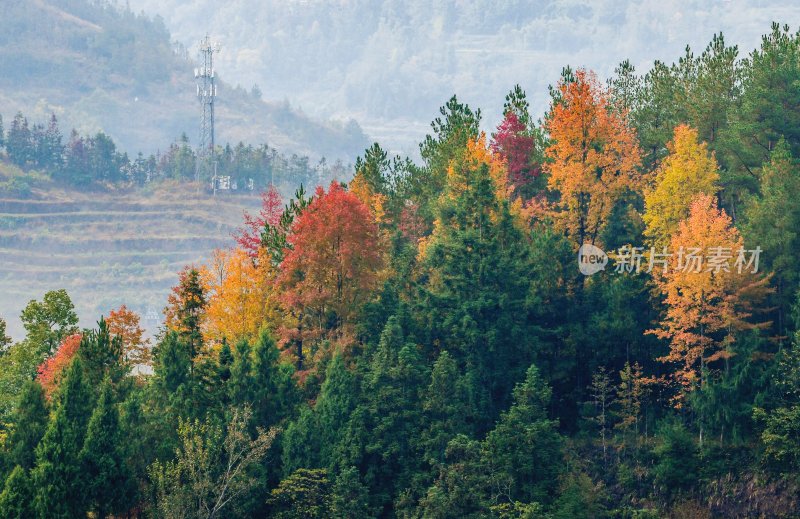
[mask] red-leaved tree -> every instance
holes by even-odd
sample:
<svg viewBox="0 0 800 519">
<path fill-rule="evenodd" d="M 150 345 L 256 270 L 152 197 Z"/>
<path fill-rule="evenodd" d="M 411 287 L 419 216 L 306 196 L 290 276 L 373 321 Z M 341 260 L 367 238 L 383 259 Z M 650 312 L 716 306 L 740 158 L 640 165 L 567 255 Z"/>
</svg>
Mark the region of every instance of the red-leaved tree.
<svg viewBox="0 0 800 519">
<path fill-rule="evenodd" d="M 261 235 L 266 225 L 277 226 L 283 213 L 283 204 L 281 195 L 272 184 L 267 191 L 262 194 L 262 207 L 258 214 L 254 216 L 247 212 L 244 213 L 244 226 L 238 229 L 234 235 L 235 240 L 244 251 L 253 259 L 257 259 L 259 250 L 261 243 Z"/>
<path fill-rule="evenodd" d="M 280 268 L 279 283 L 284 289 L 281 301 L 293 318 L 293 326 L 282 329 L 282 338 L 285 346 L 291 348 L 299 369 L 303 369 L 303 362 L 306 354 L 303 350 L 303 341 L 327 336 L 340 340 L 347 337 L 347 331 L 361 307 L 371 295 L 378 282 L 378 275 L 385 264 L 377 226 L 368 207 L 352 193 L 345 191 L 339 183 L 333 181 L 327 193 L 319 186 L 312 202 L 296 219 L 288 239 L 289 247 Z"/>
<path fill-rule="evenodd" d="M 514 187 L 516 193 L 524 195 L 524 188 L 530 184 L 541 172 L 541 168 L 532 162 L 533 157 L 535 141 L 525 125 L 513 111 L 509 110 L 493 136 L 491 147 L 493 152 L 500 155 L 507 163 L 509 181 Z"/>
</svg>

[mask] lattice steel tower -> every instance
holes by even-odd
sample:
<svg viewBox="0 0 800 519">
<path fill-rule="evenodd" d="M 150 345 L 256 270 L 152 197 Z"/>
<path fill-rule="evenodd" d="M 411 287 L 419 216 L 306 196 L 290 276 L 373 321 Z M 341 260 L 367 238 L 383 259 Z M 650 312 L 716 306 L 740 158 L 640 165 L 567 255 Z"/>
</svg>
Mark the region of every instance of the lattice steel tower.
<svg viewBox="0 0 800 519">
<path fill-rule="evenodd" d="M 215 71 L 213 65 L 214 54 L 220 51 L 220 44 L 212 41 L 207 34 L 199 43 L 199 62 L 201 66 L 194 71 L 197 87 L 197 97 L 201 104 L 201 116 L 197 166 L 195 180 L 200 181 L 201 169 L 210 168 L 209 159 L 213 154 L 215 139 L 214 105 L 217 94 L 217 89 L 215 83 Z"/>
</svg>

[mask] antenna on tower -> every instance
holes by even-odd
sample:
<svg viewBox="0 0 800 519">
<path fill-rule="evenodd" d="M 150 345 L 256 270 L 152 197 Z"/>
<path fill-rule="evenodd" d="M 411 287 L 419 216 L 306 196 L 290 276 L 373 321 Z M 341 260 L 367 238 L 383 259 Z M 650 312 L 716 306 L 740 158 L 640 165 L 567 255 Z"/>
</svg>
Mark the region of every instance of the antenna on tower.
<svg viewBox="0 0 800 519">
<path fill-rule="evenodd" d="M 214 55 L 220 51 L 220 44 L 211 40 L 208 34 L 199 42 L 199 67 L 194 69 L 198 99 L 201 105 L 201 116 L 199 142 L 195 182 L 201 182 L 201 170 L 210 169 L 209 161 L 214 158 L 215 132 L 214 106 L 217 93 L 217 88 L 215 82 L 215 72 L 213 64 Z M 212 186 L 216 193 L 216 162 L 213 168 Z"/>
</svg>

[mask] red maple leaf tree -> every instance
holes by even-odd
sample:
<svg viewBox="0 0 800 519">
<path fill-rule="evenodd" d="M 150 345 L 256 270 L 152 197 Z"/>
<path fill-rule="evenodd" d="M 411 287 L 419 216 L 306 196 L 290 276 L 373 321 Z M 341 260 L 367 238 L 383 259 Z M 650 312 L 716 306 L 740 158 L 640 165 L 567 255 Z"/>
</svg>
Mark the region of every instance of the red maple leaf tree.
<svg viewBox="0 0 800 519">
<path fill-rule="evenodd" d="M 262 194 L 262 207 L 257 215 L 252 215 L 248 212 L 244 212 L 244 225 L 238 229 L 234 235 L 235 240 L 239 245 L 253 260 L 257 259 L 259 249 L 261 245 L 261 235 L 266 225 L 277 226 L 283 213 L 283 203 L 281 195 L 272 184 L 267 191 Z"/>
<path fill-rule="evenodd" d="M 509 180 L 514 187 L 516 192 L 534 180 L 541 172 L 541 167 L 532 163 L 535 141 L 533 136 L 529 134 L 525 125 L 514 112 L 509 110 L 493 136 L 491 147 L 492 151 L 507 161 L 508 174 Z"/>
<path fill-rule="evenodd" d="M 326 194 L 322 187 L 318 187 L 314 199 L 295 221 L 288 239 L 289 247 L 280 268 L 279 283 L 285 289 L 280 299 L 296 320 L 296 327 L 282 330 L 283 343 L 294 342 L 297 365 L 301 368 L 304 355 L 302 341 L 331 334 L 336 338 L 342 338 L 353 322 L 361 307 L 376 288 L 384 259 L 378 228 L 368 207 L 354 194 L 345 190 L 339 182 L 333 181 Z"/>
</svg>

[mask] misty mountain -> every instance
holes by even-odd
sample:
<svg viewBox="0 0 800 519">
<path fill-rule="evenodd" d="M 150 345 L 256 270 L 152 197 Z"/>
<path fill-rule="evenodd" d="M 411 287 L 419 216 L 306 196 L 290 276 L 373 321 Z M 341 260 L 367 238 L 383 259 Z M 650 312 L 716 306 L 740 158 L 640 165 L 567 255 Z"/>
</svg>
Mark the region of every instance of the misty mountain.
<svg viewBox="0 0 800 519">
<path fill-rule="evenodd" d="M 247 86 L 257 83 L 267 99 L 287 99 L 313 114 L 355 117 L 368 133 L 395 148 L 412 149 L 413 139 L 424 131 L 437 110 L 452 94 L 484 110 L 487 130 L 498 123 L 504 95 L 518 82 L 527 90 L 535 112 L 542 113 L 548 104 L 547 86 L 556 82 L 563 65 L 586 66 L 607 77 L 621 60 L 629 57 L 640 72 L 649 69 L 655 59 L 671 62 L 681 55 L 688 42 L 698 55 L 716 32 L 723 31 L 727 41 L 740 43 L 743 56 L 758 44 L 773 20 L 796 23 L 800 16 L 800 5 L 790 0 L 656 1 L 580 0 L 230 0 L 223 3 L 209 0 L 130 0 L 132 8 L 162 15 L 174 36 L 185 45 L 193 43 L 208 31 L 222 41 L 221 67 L 232 80 Z"/>
<path fill-rule="evenodd" d="M 193 72 L 196 50 L 175 43 L 161 18 L 133 12 L 125 6 L 97 0 L 1 0 L 0 5 L 0 112 L 8 122 L 18 110 L 36 121 L 44 121 L 52 111 L 60 118 L 64 128 L 77 127 L 83 134 L 103 130 L 129 152 L 162 150 L 184 132 L 196 143 L 198 134 L 199 108 L 195 95 Z M 225 81 L 225 64 L 217 68 L 219 83 L 217 141 L 267 143 L 286 152 L 352 160 L 369 142 L 355 121 L 319 122 L 294 109 L 285 101 L 265 103 L 257 91 L 236 87 Z"/>
</svg>

